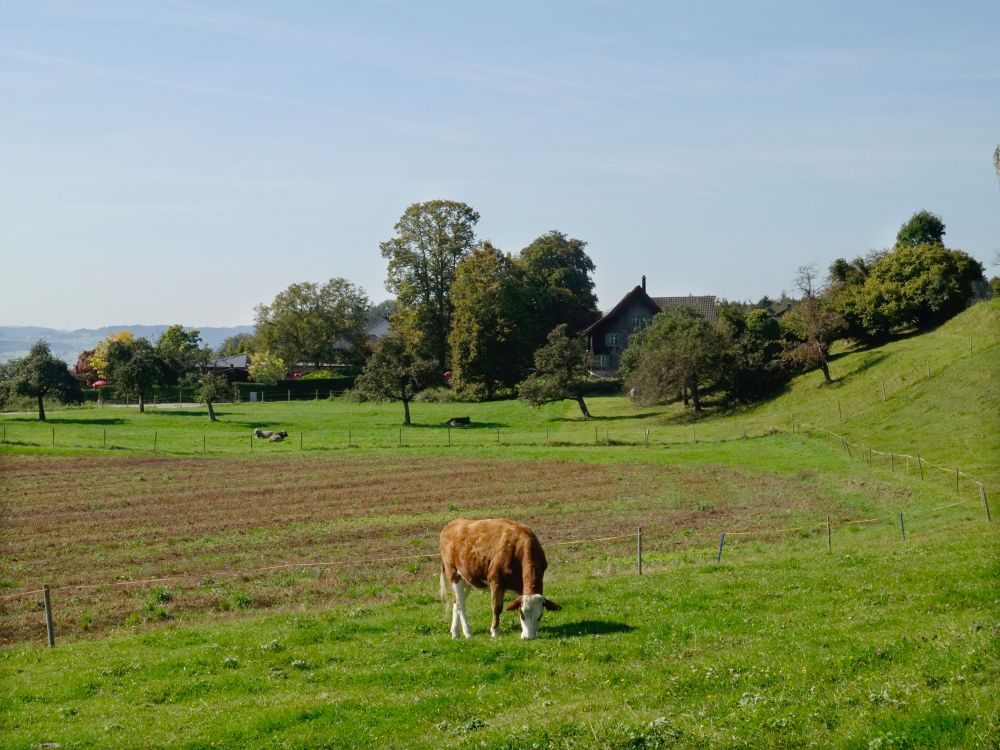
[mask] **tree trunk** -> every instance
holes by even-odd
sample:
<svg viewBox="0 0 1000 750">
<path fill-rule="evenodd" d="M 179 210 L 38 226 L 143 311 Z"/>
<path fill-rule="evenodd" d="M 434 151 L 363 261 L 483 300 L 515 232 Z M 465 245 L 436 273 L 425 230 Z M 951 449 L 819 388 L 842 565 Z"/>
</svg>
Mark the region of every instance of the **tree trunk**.
<svg viewBox="0 0 1000 750">
<path fill-rule="evenodd" d="M 140 390 L 138 397 L 139 401 L 139 412 L 144 414 L 144 407 L 145 403 L 143 394 Z"/>
<path fill-rule="evenodd" d="M 823 374 L 826 383 L 831 383 L 833 382 L 830 374 L 828 362 L 824 360 L 820 364 L 820 368 Z"/>
<path fill-rule="evenodd" d="M 39 421 L 46 421 L 46 418 L 43 401 L 43 396 L 39 395 L 37 397 L 38 414 L 39 416 Z"/>
<path fill-rule="evenodd" d="M 687 388 L 681 388 L 680 396 L 683 401 L 684 406 L 687 407 L 689 404 L 689 394 Z"/>
<path fill-rule="evenodd" d="M 206 403 L 208 410 L 210 421 L 213 422 L 217 421 L 215 413 L 213 407 L 212 401 L 208 400 Z"/>
<path fill-rule="evenodd" d="M 409 400 L 405 397 L 402 399 L 404 408 L 404 425 L 409 426 L 411 422 L 409 407 Z"/>
<path fill-rule="evenodd" d="M 587 419 L 591 418 L 589 411 L 582 396 L 577 396 L 576 400 L 583 415 Z"/>
<path fill-rule="evenodd" d="M 700 411 L 701 409 L 698 385 L 694 383 L 691 387 L 691 398 L 693 406 L 695 411 Z"/>
</svg>

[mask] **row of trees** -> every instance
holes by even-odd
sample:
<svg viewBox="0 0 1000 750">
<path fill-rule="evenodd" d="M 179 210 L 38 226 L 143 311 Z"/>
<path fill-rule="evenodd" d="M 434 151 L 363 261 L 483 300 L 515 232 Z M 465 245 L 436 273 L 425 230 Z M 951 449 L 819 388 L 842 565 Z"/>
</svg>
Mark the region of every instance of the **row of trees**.
<svg viewBox="0 0 1000 750">
<path fill-rule="evenodd" d="M 829 363 L 830 346 L 838 339 L 849 339 L 861 344 L 879 343 L 905 330 L 928 330 L 963 310 L 972 300 L 988 296 L 989 290 L 981 264 L 964 252 L 944 247 L 945 224 L 934 214 L 921 210 L 900 227 L 894 247 L 848 261 L 840 257 L 831 264 L 824 284 L 815 266 L 800 266 L 794 283 L 800 295 L 778 319 L 765 307 L 722 303 L 715 326 L 689 309 L 674 310 L 656 315 L 645 329 L 633 337 L 621 360 L 622 384 L 636 402 L 646 405 L 679 399 L 700 409 L 702 395 L 707 389 L 719 390 L 726 399 L 744 401 L 755 399 L 777 388 L 797 372 L 819 368 L 826 382 L 832 382 Z"/>
</svg>

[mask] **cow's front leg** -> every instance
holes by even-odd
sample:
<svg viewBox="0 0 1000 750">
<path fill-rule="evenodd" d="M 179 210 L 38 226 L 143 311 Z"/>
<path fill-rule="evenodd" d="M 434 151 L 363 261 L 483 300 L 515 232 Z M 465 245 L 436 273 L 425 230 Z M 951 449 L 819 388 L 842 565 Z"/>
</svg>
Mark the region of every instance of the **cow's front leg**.
<svg viewBox="0 0 1000 750">
<path fill-rule="evenodd" d="M 491 621 L 490 635 L 495 638 L 499 635 L 499 631 L 500 615 L 503 609 L 504 590 L 501 586 L 491 583 L 492 623 Z"/>
<path fill-rule="evenodd" d="M 451 633 L 453 638 L 458 638 L 458 625 L 460 625 L 465 638 L 470 638 L 472 633 L 467 620 L 465 603 L 467 594 L 469 590 L 469 585 L 462 579 L 453 583 L 453 590 L 455 598 L 453 617 L 453 621 Z"/>
</svg>

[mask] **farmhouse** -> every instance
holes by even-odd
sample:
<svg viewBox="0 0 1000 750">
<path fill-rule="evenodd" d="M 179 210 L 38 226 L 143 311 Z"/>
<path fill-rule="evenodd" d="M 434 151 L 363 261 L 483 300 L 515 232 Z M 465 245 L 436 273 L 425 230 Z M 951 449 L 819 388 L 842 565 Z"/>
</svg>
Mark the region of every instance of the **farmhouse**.
<svg viewBox="0 0 1000 750">
<path fill-rule="evenodd" d="M 209 363 L 206 368 L 207 371 L 222 375 L 231 383 L 236 382 L 246 382 L 249 378 L 249 369 L 251 362 L 250 356 L 246 354 L 239 354 L 217 359 Z"/>
<path fill-rule="evenodd" d="M 655 314 L 668 309 L 690 306 L 712 323 L 716 320 L 716 296 L 650 297 L 646 291 L 646 278 L 644 274 L 641 284 L 626 294 L 618 304 L 583 332 L 588 338 L 588 350 L 591 356 L 591 368 L 596 375 L 612 376 L 617 374 L 622 351 L 627 347 L 630 336 L 649 321 Z"/>
</svg>

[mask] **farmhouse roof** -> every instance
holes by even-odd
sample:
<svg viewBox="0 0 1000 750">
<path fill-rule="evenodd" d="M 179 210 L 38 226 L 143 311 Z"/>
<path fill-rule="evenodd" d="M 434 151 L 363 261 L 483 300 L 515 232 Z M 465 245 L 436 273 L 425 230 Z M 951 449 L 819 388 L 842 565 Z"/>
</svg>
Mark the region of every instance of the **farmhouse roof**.
<svg viewBox="0 0 1000 750">
<path fill-rule="evenodd" d="M 211 369 L 248 369 L 250 365 L 250 357 L 246 354 L 239 354 L 217 359 L 208 364 Z"/>
<path fill-rule="evenodd" d="M 613 320 L 631 305 L 638 301 L 644 303 L 653 311 L 662 311 L 686 306 L 694 308 L 698 313 L 711 322 L 716 322 L 716 299 L 715 295 L 664 297 L 650 297 L 645 291 L 645 277 L 642 284 L 635 287 L 629 292 L 610 310 L 597 321 L 582 332 L 587 335 L 593 330 L 600 327 L 609 320 Z"/>
</svg>

